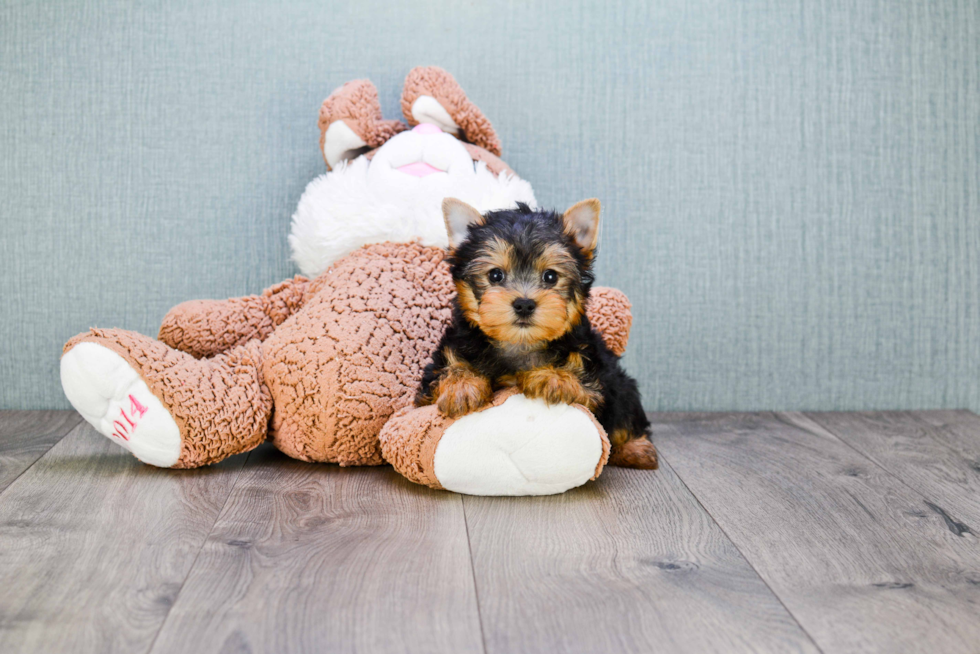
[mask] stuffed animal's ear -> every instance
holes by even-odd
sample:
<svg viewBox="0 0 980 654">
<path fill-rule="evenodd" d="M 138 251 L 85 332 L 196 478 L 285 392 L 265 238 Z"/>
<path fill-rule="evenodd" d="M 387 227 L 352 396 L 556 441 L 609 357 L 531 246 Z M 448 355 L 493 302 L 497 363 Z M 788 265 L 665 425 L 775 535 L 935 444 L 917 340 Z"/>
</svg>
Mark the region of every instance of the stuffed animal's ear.
<svg viewBox="0 0 980 654">
<path fill-rule="evenodd" d="M 355 133 L 345 121 L 339 120 L 330 123 L 321 136 L 323 157 L 329 169 L 333 169 L 339 162 L 352 159 L 368 150 L 367 143 Z"/>
<path fill-rule="evenodd" d="M 342 161 L 351 159 L 381 145 L 394 135 L 407 128 L 406 124 L 393 120 L 383 120 L 376 88 L 369 80 L 353 80 L 334 90 L 321 106 L 319 117 L 321 136 L 320 147 L 329 170 Z"/>
<path fill-rule="evenodd" d="M 589 257 L 595 249 L 598 239 L 598 232 L 601 206 L 598 199 L 592 198 L 577 203 L 568 209 L 563 216 L 563 220 L 566 233 L 573 237 L 576 243 Z"/>
<path fill-rule="evenodd" d="M 442 208 L 449 239 L 450 248 L 455 249 L 465 240 L 472 227 L 483 224 L 484 218 L 475 208 L 464 202 L 455 198 L 445 198 L 442 203 Z"/>
<path fill-rule="evenodd" d="M 438 67 L 418 67 L 411 70 L 405 81 L 401 103 L 403 113 L 410 126 L 425 123 L 434 124 L 444 131 L 482 148 L 499 157 L 501 153 L 501 144 L 490 122 L 478 107 L 469 100 L 463 90 L 450 73 Z"/>
</svg>

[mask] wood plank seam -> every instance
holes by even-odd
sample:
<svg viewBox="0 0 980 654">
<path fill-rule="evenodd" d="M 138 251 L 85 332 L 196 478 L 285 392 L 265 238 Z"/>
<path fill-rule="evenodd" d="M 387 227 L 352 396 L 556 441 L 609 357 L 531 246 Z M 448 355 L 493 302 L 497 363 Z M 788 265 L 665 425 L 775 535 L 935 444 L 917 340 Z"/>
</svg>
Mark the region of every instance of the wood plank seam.
<svg viewBox="0 0 980 654">
<path fill-rule="evenodd" d="M 480 628 L 481 642 L 484 654 L 488 653 L 485 634 L 484 622 L 480 600 L 480 596 L 473 554 L 473 548 L 470 534 L 469 523 L 466 510 L 466 504 L 462 496 L 458 494 L 457 498 L 460 503 L 463 512 L 464 524 L 470 561 L 471 574 L 473 578 L 474 591 Z"/>
<path fill-rule="evenodd" d="M 561 495 L 535 498 L 464 497 L 488 654 L 522 651 L 564 651 L 568 652 L 739 651 L 749 643 L 754 651 L 817 653 L 821 651 L 679 478 L 668 465 L 657 473 L 609 467 L 597 482 Z"/>
<path fill-rule="evenodd" d="M 857 449 L 841 437 L 829 427 L 823 424 L 819 419 L 819 412 L 802 412 L 806 417 L 818 424 L 836 438 L 860 454 L 891 474 L 901 479 L 901 476 L 888 470 L 885 464 L 881 463 L 870 453 L 866 454 Z M 927 431 L 936 430 L 951 434 L 949 428 L 944 426 L 932 424 L 920 417 L 918 411 L 897 411 L 921 426 Z M 949 443 L 932 437 L 931 441 L 968 462 L 972 462 L 972 457 Z M 866 412 L 873 414 L 883 412 Z"/>
<path fill-rule="evenodd" d="M 3 494 L 9 489 L 27 472 L 35 465 L 55 446 L 76 429 L 83 420 L 81 416 L 75 411 L 74 419 L 61 435 L 38 455 L 34 461 L 30 464 L 8 483 L 4 488 L 0 489 L 0 498 L 2 498 Z"/>
<path fill-rule="evenodd" d="M 658 450 L 658 458 L 660 465 L 668 467 L 678 479 L 684 488 L 690 493 L 693 498 L 731 544 L 777 600 L 794 622 L 819 652 L 824 651 L 809 632 L 805 629 L 777 592 L 773 588 L 751 560 L 731 537 L 720 523 L 716 519 L 673 466 L 669 462 L 662 452 Z"/>
<path fill-rule="evenodd" d="M 931 643 L 934 651 L 975 653 L 978 632 L 975 607 L 980 599 L 980 585 L 975 576 L 978 562 L 975 535 L 957 535 L 938 513 L 923 505 L 922 497 L 935 494 L 911 475 L 907 484 L 857 450 L 872 444 L 873 420 L 861 431 L 846 418 L 855 414 L 838 413 L 831 426 L 854 441 L 856 448 L 802 413 L 777 414 L 657 414 L 653 439 L 684 473 L 687 482 L 745 550 L 798 618 L 826 651 L 917 651 L 913 644 Z M 894 458 L 887 444 L 871 450 L 893 467 L 911 473 L 905 462 L 921 462 L 921 457 L 899 458 L 904 453 L 913 453 L 909 418 L 899 419 L 879 423 L 894 426 L 902 444 Z M 953 427 L 966 448 L 976 439 L 976 424 Z M 923 414 L 932 423 L 951 416 Z M 947 451 L 931 447 L 930 455 Z M 920 484 L 921 493 L 907 486 Z"/>
<path fill-rule="evenodd" d="M 884 464 L 878 461 L 872 454 L 863 452 L 854 446 L 815 418 L 811 416 L 809 412 L 798 414 L 805 417 L 809 422 L 818 427 L 853 451 L 873 464 L 889 476 L 895 479 L 913 493 L 922 499 L 923 503 L 931 510 L 941 517 L 949 530 L 956 536 L 976 533 L 969 526 L 953 517 L 945 509 L 930 500 L 940 498 L 931 498 L 914 486 L 908 483 L 903 476 L 894 472 Z M 962 456 L 959 452 L 952 448 L 948 448 L 956 455 Z M 901 412 L 907 416 L 914 416 L 914 412 Z M 926 426 L 932 426 L 917 419 L 915 421 Z M 933 442 L 940 442 L 933 438 Z"/>
<path fill-rule="evenodd" d="M 955 435 L 948 425 L 936 425 L 928 421 L 921 417 L 918 411 L 908 411 L 915 421 L 928 429 L 933 429 L 946 433 L 951 439 L 956 440 Z M 980 471 L 980 462 L 974 461 L 974 457 L 947 441 L 933 438 L 933 441 L 939 443 L 951 451 L 958 456 L 971 463 L 976 470 Z M 976 413 L 966 409 L 958 409 L 957 412 L 963 412 L 971 415 L 975 417 L 980 418 Z"/>
<path fill-rule="evenodd" d="M 176 472 L 145 465 L 82 421 L 42 457 L 3 497 L 0 507 L 0 581 L 5 589 L 0 595 L 0 614 L 5 615 L 0 633 L 0 651 L 123 651 L 144 652 L 154 639 L 206 533 L 211 528 L 244 457 L 205 470 Z"/>
<path fill-rule="evenodd" d="M 168 608 L 166 617 L 161 621 L 156 633 L 146 650 L 147 654 L 152 652 L 159 637 L 168 621 L 173 610 L 187 581 L 193 572 L 196 566 L 201 553 L 208 542 L 214 530 L 226 508 L 239 482 L 252 454 L 250 450 L 246 455 L 245 460 L 239 470 L 234 483 L 230 487 L 225 499 L 220 509 L 216 514 L 213 522 L 207 534 L 201 541 L 200 547 L 195 555 L 194 560 L 185 575 L 178 590 Z"/>
<path fill-rule="evenodd" d="M 153 645 L 153 651 L 364 651 L 483 652 L 462 507 L 457 496 L 410 484 L 390 468 L 319 466 L 287 457 L 267 443 L 253 451 L 236 484 Z"/>
</svg>

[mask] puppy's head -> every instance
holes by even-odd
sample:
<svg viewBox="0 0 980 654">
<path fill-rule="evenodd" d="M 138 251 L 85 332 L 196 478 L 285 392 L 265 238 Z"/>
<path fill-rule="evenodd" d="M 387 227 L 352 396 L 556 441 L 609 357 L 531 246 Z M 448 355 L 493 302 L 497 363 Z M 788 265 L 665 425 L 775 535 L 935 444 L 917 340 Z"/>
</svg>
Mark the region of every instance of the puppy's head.
<svg viewBox="0 0 980 654">
<path fill-rule="evenodd" d="M 533 211 L 520 202 L 517 209 L 491 212 L 483 216 L 474 208 L 456 198 L 443 200 L 443 211 L 450 242 L 450 261 L 460 307 L 466 319 L 493 340 L 512 344 L 533 345 L 557 339 L 566 333 L 581 320 L 593 278 L 591 268 L 597 244 L 600 204 L 596 198 L 579 202 L 562 214 L 545 211 Z"/>
</svg>

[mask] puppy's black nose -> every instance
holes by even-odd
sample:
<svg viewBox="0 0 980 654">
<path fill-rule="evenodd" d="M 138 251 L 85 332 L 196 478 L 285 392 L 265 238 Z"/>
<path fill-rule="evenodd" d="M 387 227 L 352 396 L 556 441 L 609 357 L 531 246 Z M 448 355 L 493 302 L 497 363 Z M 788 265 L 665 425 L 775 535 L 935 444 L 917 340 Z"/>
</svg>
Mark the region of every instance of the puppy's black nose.
<svg viewBox="0 0 980 654">
<path fill-rule="evenodd" d="M 513 306 L 514 310 L 518 317 L 523 318 L 529 317 L 534 311 L 536 307 L 536 303 L 534 300 L 527 298 L 519 298 L 513 301 Z"/>
</svg>

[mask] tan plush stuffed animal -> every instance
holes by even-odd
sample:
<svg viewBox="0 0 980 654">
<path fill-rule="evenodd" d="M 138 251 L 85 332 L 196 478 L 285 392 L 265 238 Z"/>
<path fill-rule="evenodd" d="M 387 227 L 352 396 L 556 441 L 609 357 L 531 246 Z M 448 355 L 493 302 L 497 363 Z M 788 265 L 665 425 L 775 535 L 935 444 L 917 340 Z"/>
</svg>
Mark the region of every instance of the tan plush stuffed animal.
<svg viewBox="0 0 980 654">
<path fill-rule="evenodd" d="M 466 493 L 512 495 L 559 493 L 596 477 L 609 455 L 607 436 L 585 407 L 545 404 L 510 391 L 499 394 L 490 407 L 452 422 L 430 407 L 413 409 L 412 400 L 424 367 L 449 320 L 453 288 L 444 258 L 447 239 L 440 208 L 443 197 L 455 196 L 484 211 L 535 203 L 532 188 L 499 159 L 500 145 L 492 127 L 448 73 L 437 68 L 415 68 L 406 81 L 401 105 L 408 124 L 382 120 L 375 87 L 363 79 L 336 89 L 320 110 L 321 148 L 330 172 L 309 183 L 294 216 L 290 244 L 304 276 L 285 281 L 251 297 L 186 302 L 169 311 L 156 340 L 127 330 L 95 328 L 68 341 L 61 362 L 62 383 L 68 399 L 91 425 L 145 462 L 159 467 L 194 468 L 252 449 L 267 439 L 289 456 L 311 462 L 334 462 L 346 466 L 391 463 L 411 481 Z M 620 291 L 596 288 L 587 314 L 617 354 L 625 347 L 631 320 L 628 301 Z"/>
</svg>

